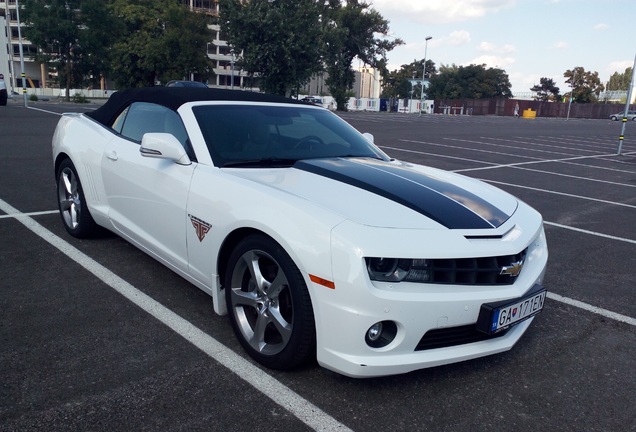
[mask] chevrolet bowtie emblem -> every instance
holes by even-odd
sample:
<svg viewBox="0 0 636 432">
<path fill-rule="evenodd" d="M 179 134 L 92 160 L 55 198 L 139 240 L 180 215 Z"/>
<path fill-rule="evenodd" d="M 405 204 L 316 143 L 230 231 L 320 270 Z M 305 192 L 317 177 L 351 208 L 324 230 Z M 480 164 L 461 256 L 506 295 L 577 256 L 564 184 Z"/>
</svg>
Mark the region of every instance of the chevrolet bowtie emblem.
<svg viewBox="0 0 636 432">
<path fill-rule="evenodd" d="M 508 275 L 512 277 L 517 277 L 520 273 L 523 267 L 523 260 L 521 261 L 515 262 L 508 266 L 504 266 L 501 268 L 500 275 Z"/>
</svg>

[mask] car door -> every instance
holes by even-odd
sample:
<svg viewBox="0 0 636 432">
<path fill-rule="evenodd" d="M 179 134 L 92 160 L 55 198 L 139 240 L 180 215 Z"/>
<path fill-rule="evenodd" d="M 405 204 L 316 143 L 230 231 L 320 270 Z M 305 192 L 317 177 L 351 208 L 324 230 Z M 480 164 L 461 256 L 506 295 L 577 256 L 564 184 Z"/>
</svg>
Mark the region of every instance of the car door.
<svg viewBox="0 0 636 432">
<path fill-rule="evenodd" d="M 181 270 L 187 270 L 187 256 L 185 236 L 186 222 L 186 207 L 191 179 L 197 164 L 180 165 L 170 160 L 145 157 L 140 153 L 140 143 L 144 134 L 150 132 L 164 132 L 173 133 L 186 149 L 188 144 L 187 134 L 182 122 L 175 112 L 163 106 L 147 103 L 132 103 L 118 118 L 112 126 L 120 134 L 108 144 L 102 157 L 101 169 L 109 206 L 109 217 L 113 226 L 121 235 L 161 260 Z"/>
</svg>

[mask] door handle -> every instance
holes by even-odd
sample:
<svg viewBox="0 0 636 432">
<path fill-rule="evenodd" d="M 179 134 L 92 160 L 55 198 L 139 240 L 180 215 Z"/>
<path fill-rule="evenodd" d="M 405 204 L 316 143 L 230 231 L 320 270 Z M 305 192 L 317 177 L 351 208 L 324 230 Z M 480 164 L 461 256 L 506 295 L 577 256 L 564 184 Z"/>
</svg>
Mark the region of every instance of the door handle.
<svg viewBox="0 0 636 432">
<path fill-rule="evenodd" d="M 115 161 L 118 160 L 118 157 L 116 152 L 114 151 L 109 151 L 107 152 L 106 153 L 106 157 L 111 160 Z"/>
</svg>

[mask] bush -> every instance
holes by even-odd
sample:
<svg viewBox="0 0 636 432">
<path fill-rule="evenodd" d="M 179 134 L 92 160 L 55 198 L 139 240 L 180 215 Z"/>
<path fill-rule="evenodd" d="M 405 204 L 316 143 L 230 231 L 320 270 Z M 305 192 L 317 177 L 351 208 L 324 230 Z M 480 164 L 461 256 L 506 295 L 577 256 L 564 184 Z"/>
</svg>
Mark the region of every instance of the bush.
<svg viewBox="0 0 636 432">
<path fill-rule="evenodd" d="M 33 94 L 32 93 L 29 97 L 29 100 L 32 101 L 38 101 L 38 99 L 37 95 Z"/>
<path fill-rule="evenodd" d="M 83 94 L 79 93 L 75 93 L 72 98 L 72 101 L 75 103 L 89 103 L 89 101 Z"/>
</svg>

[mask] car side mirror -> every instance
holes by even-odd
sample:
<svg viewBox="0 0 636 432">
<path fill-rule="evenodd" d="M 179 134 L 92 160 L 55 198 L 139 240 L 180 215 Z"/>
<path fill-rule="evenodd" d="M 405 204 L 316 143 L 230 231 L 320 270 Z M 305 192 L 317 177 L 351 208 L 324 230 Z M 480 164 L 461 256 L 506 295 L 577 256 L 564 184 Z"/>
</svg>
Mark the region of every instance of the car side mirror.
<svg viewBox="0 0 636 432">
<path fill-rule="evenodd" d="M 191 161 L 188 156 L 182 144 L 172 134 L 166 133 L 147 133 L 143 135 L 140 148 L 140 152 L 143 157 L 155 158 L 171 160 L 180 165 L 190 165 Z"/>
<path fill-rule="evenodd" d="M 373 144 L 374 142 L 374 136 L 370 133 L 363 133 L 362 135 L 370 142 Z"/>
</svg>

